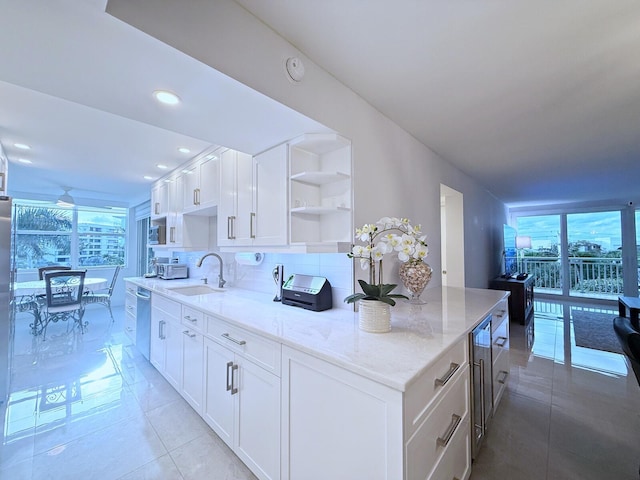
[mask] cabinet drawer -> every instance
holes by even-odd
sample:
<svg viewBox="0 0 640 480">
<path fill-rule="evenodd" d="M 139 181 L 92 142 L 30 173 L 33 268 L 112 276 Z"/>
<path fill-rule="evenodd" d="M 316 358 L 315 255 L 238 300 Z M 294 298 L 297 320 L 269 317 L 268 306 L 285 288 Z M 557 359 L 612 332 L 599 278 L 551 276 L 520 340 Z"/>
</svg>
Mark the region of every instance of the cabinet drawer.
<svg viewBox="0 0 640 480">
<path fill-rule="evenodd" d="M 204 328 L 204 313 L 200 311 L 191 308 L 183 305 L 182 308 L 182 314 L 181 321 L 182 325 L 195 330 L 199 332 L 202 332 Z"/>
<path fill-rule="evenodd" d="M 470 475 L 471 463 L 471 446 L 469 420 L 468 417 L 461 422 L 459 429 L 457 429 L 436 468 L 428 479 L 430 480 L 439 480 L 466 479 Z"/>
<path fill-rule="evenodd" d="M 499 356 L 502 351 L 508 351 L 510 346 L 509 335 L 509 321 L 504 321 L 499 324 L 497 328 L 492 334 L 492 360 L 494 361 Z M 493 330 L 493 323 L 492 328 Z"/>
<path fill-rule="evenodd" d="M 506 299 L 500 302 L 491 312 L 492 318 L 492 333 L 496 331 L 496 329 L 502 325 L 504 321 L 508 322 L 509 319 L 508 302 Z"/>
<path fill-rule="evenodd" d="M 405 395 L 405 429 L 407 438 L 412 434 L 430 410 L 430 405 L 442 395 L 458 376 L 460 376 L 468 365 L 468 359 L 469 351 L 467 337 L 452 347 L 409 388 Z"/>
<path fill-rule="evenodd" d="M 280 344 L 249 332 L 239 327 L 231 325 L 224 321 L 212 316 L 205 315 L 206 330 L 206 334 L 220 344 L 252 361 L 266 370 L 280 377 L 281 351 L 281 346 Z"/>
<path fill-rule="evenodd" d="M 180 303 L 179 303 L 156 294 L 152 294 L 152 308 L 162 311 L 166 313 L 170 316 L 176 319 L 180 319 L 182 307 Z"/>
<path fill-rule="evenodd" d="M 493 363 L 493 410 L 494 414 L 506 387 L 510 370 L 509 350 L 504 350 L 497 356 Z"/>
<path fill-rule="evenodd" d="M 470 381 L 468 365 L 464 365 L 461 373 L 438 399 L 437 404 L 433 407 L 425 420 L 421 423 L 407 443 L 406 449 L 407 467 L 407 479 L 427 479 L 445 453 L 452 447 L 452 442 L 456 436 L 460 434 L 460 430 L 469 431 L 468 419 L 469 415 L 469 387 Z"/>
<path fill-rule="evenodd" d="M 125 288 L 127 296 L 127 298 L 130 294 L 134 299 L 136 294 L 137 289 L 136 285 L 133 284 L 129 282 L 125 282 Z"/>
<path fill-rule="evenodd" d="M 132 300 L 129 294 L 127 294 L 126 299 L 125 305 L 125 309 L 126 313 L 131 315 L 135 318 L 137 314 L 137 303 L 135 295 Z"/>
<path fill-rule="evenodd" d="M 125 315 L 124 326 L 124 332 L 134 345 L 135 344 L 136 338 L 136 319 L 135 315 L 132 315 L 128 310 Z"/>
</svg>

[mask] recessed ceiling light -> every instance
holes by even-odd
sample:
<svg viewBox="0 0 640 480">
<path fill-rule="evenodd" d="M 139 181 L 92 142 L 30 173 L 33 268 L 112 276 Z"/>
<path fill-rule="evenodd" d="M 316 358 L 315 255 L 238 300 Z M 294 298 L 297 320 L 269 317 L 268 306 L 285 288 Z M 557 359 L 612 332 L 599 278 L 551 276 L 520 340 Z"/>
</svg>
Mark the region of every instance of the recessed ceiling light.
<svg viewBox="0 0 640 480">
<path fill-rule="evenodd" d="M 146 180 L 153 180 L 153 177 L 148 175 L 145 175 L 143 178 Z"/>
<path fill-rule="evenodd" d="M 186 147 L 179 147 L 178 150 L 179 152 L 187 154 L 188 153 L 190 153 L 190 149 Z"/>
<path fill-rule="evenodd" d="M 19 157 L 18 162 L 25 164 L 32 164 L 32 161 L 28 159 L 20 158 Z"/>
<path fill-rule="evenodd" d="M 168 167 L 167 165 L 161 164 L 157 164 L 157 168 L 162 169 L 167 169 Z"/>
<path fill-rule="evenodd" d="M 154 97 L 160 102 L 164 104 L 171 105 L 175 105 L 180 103 L 180 98 L 174 93 L 169 91 L 161 90 L 157 90 L 153 92 Z"/>
<path fill-rule="evenodd" d="M 23 150 L 28 150 L 32 148 L 29 145 L 20 143 L 14 143 L 14 145 L 15 147 Z"/>
</svg>

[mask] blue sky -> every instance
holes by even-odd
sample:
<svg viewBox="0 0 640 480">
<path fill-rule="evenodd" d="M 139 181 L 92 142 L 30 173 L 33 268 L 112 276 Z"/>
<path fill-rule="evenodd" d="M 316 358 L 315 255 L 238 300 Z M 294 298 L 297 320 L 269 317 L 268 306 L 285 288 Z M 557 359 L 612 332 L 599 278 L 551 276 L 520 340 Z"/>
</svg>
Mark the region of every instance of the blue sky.
<svg viewBox="0 0 640 480">
<path fill-rule="evenodd" d="M 567 214 L 567 227 L 569 242 L 585 240 L 601 245 L 604 251 L 615 250 L 621 246 L 621 215 L 619 211 L 603 212 L 572 214 Z M 519 217 L 516 226 L 519 235 L 532 236 L 532 246 L 534 250 L 540 248 L 547 248 L 554 244 L 559 243 L 560 233 L 560 215 L 546 215 L 531 217 Z"/>
</svg>

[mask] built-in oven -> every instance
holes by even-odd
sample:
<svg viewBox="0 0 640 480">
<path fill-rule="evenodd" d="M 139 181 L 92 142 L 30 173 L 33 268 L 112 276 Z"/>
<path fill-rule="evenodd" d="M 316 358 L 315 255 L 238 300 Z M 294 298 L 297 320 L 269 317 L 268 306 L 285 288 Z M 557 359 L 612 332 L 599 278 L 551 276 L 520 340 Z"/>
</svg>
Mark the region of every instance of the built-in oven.
<svg viewBox="0 0 640 480">
<path fill-rule="evenodd" d="M 491 326 L 491 314 L 473 329 L 470 336 L 471 377 L 472 375 L 471 388 L 472 407 L 471 411 L 472 439 L 472 458 L 475 459 L 486 434 L 488 422 L 492 413 L 492 370 L 491 347 L 492 343 Z"/>
</svg>

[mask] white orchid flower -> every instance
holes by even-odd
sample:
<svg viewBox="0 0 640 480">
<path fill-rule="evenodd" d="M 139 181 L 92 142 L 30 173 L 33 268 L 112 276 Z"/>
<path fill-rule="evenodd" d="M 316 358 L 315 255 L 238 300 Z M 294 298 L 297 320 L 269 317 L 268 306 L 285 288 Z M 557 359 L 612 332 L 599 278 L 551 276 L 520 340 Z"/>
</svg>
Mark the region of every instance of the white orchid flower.
<svg viewBox="0 0 640 480">
<path fill-rule="evenodd" d="M 428 255 L 429 252 L 428 247 L 420 244 L 415 247 L 415 250 L 413 254 L 413 258 L 420 260 L 424 260 Z"/>
<path fill-rule="evenodd" d="M 407 246 L 405 245 L 398 253 L 398 259 L 403 262 L 407 262 L 411 257 L 413 253 L 413 247 L 411 246 Z"/>
<path fill-rule="evenodd" d="M 366 255 L 368 256 L 368 253 L 363 246 L 359 245 L 355 245 L 352 250 L 352 255 L 356 257 L 362 257 Z"/>
<path fill-rule="evenodd" d="M 367 258 L 361 258 L 360 261 L 360 265 L 362 270 L 367 270 L 369 267 L 369 259 Z"/>
</svg>

